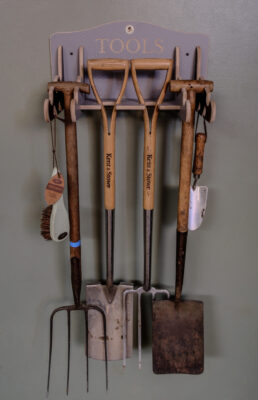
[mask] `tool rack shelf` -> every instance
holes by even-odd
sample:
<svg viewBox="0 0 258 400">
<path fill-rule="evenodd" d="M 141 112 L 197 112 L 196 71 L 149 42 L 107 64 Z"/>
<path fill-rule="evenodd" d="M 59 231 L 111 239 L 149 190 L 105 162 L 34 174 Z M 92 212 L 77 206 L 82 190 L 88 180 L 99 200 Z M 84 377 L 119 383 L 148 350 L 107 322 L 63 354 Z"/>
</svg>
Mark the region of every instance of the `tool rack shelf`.
<svg viewBox="0 0 258 400">
<path fill-rule="evenodd" d="M 122 21 L 109 23 L 104 25 L 81 31 L 65 33 L 55 33 L 50 38 L 50 48 L 51 68 L 53 87 L 49 89 L 49 96 L 44 105 L 44 115 L 47 122 L 63 109 L 59 103 L 59 110 L 54 110 L 54 82 L 63 81 L 69 81 L 85 83 L 89 83 L 86 66 L 89 59 L 112 58 L 128 59 L 141 58 L 173 58 L 173 79 L 178 81 L 183 80 L 195 80 L 199 81 L 207 75 L 207 69 L 209 40 L 207 36 L 202 34 L 191 34 L 177 32 L 150 24 L 141 22 Z M 150 71 L 143 71 L 138 81 L 142 87 L 145 100 L 144 104 L 139 104 L 130 75 L 128 81 L 122 101 L 116 105 L 114 100 L 117 89 L 121 83 L 121 78 L 118 73 L 103 71 L 98 71 L 96 78 L 100 95 L 104 107 L 113 107 L 120 111 L 131 111 L 142 110 L 146 107 L 154 107 L 164 76 L 160 70 L 150 75 Z M 179 93 L 171 93 L 168 89 L 164 102 L 158 106 L 160 110 L 165 111 L 179 112 L 179 117 L 187 122 L 190 112 L 186 90 L 181 89 Z M 101 105 L 96 100 L 92 90 L 87 93 L 81 93 L 77 87 L 73 96 L 74 100 L 71 105 L 71 115 L 74 122 L 81 116 L 83 111 L 96 111 L 101 110 Z M 210 98 L 210 94 L 207 90 L 202 99 L 202 104 L 198 103 L 199 111 L 209 122 L 214 121 L 216 112 L 215 104 Z"/>
</svg>

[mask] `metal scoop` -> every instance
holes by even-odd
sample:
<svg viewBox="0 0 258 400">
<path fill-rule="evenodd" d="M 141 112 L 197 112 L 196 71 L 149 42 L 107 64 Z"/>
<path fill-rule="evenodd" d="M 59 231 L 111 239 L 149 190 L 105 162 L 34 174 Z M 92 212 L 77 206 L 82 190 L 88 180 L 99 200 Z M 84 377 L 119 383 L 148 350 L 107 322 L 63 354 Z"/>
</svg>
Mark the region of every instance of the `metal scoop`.
<svg viewBox="0 0 258 400">
<path fill-rule="evenodd" d="M 172 59 L 136 59 L 131 61 L 131 67 L 132 77 L 137 96 L 140 103 L 145 106 L 143 111 L 144 123 L 144 170 L 143 189 L 144 227 L 144 282 L 143 286 L 136 289 L 126 290 L 123 294 L 123 337 L 124 339 L 123 366 L 126 366 L 126 344 L 127 332 L 126 327 L 127 309 L 126 304 L 127 296 L 132 293 L 136 293 L 138 297 L 138 364 L 140 369 L 142 364 L 141 347 L 141 297 L 143 293 L 150 293 L 153 300 L 157 294 L 165 294 L 169 299 L 170 295 L 169 290 L 157 289 L 151 286 L 151 282 L 152 232 L 152 226 L 154 206 L 154 191 L 155 169 L 156 130 L 159 107 L 163 100 L 166 92 L 167 86 L 171 78 L 172 70 Z M 137 77 L 136 70 L 165 70 L 167 71 L 163 86 L 154 107 L 151 123 L 146 105 L 140 89 Z"/>
<path fill-rule="evenodd" d="M 106 256 L 107 274 L 106 285 L 97 284 L 86 286 L 86 299 L 88 303 L 100 306 L 105 311 L 107 322 L 108 360 L 121 360 L 123 354 L 122 331 L 122 294 L 127 289 L 131 289 L 133 285 L 124 284 L 114 285 L 113 280 L 114 246 L 114 225 L 115 203 L 115 128 L 117 111 L 116 107 L 120 102 L 123 96 L 128 78 L 129 64 L 129 60 L 109 59 L 101 59 L 97 60 L 88 60 L 88 75 L 93 91 L 98 103 L 101 107 L 103 123 L 104 149 L 104 188 L 105 202 L 106 224 Z M 123 71 L 124 75 L 121 89 L 117 98 L 112 106 L 111 122 L 109 128 L 107 112 L 105 106 L 98 93 L 93 77 L 93 70 L 104 71 Z M 89 356 L 95 359 L 105 360 L 105 351 L 103 339 L 103 326 L 101 317 L 95 313 L 89 312 Z M 128 296 L 127 301 L 127 311 L 128 309 L 127 322 L 128 334 L 126 342 L 127 356 L 130 357 L 132 352 L 132 314 L 133 300 L 132 296 Z"/>
</svg>

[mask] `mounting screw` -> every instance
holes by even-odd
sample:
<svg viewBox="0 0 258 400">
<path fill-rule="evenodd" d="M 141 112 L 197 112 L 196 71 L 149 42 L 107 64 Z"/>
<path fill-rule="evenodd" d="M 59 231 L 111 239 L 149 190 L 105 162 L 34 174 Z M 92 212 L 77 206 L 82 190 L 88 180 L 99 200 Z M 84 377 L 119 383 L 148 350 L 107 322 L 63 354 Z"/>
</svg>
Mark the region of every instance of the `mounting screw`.
<svg viewBox="0 0 258 400">
<path fill-rule="evenodd" d="M 128 34 L 132 34 L 134 31 L 134 26 L 130 25 L 127 25 L 125 29 L 125 32 Z"/>
</svg>

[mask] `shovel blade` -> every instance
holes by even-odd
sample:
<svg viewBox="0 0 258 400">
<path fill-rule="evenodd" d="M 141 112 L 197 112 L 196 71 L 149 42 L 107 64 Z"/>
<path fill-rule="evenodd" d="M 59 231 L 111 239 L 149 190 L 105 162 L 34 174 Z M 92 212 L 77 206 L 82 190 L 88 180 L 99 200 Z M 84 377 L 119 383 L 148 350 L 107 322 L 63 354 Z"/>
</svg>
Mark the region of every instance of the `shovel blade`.
<svg viewBox="0 0 258 400">
<path fill-rule="evenodd" d="M 107 355 L 108 360 L 123 360 L 123 315 L 122 311 L 123 299 L 123 292 L 128 289 L 132 289 L 131 285 L 122 284 L 113 286 L 116 289 L 114 297 L 111 299 L 107 296 L 108 290 L 106 285 L 97 284 L 95 285 L 86 285 L 86 304 L 97 305 L 102 308 L 106 315 L 107 331 Z M 103 322 L 100 315 L 93 310 L 89 310 L 88 315 L 88 353 L 90 358 L 101 360 L 105 360 L 105 353 L 103 331 Z M 127 356 L 128 358 L 132 355 L 133 341 L 133 295 L 128 293 L 126 302 L 127 312 Z"/>
<path fill-rule="evenodd" d="M 177 302 L 167 300 L 161 301 L 153 301 L 152 340 L 153 360 L 153 372 L 157 374 L 182 373 L 183 374 L 199 374 L 203 372 L 204 366 L 204 346 L 203 323 L 203 303 L 199 301 L 183 301 Z"/>
</svg>

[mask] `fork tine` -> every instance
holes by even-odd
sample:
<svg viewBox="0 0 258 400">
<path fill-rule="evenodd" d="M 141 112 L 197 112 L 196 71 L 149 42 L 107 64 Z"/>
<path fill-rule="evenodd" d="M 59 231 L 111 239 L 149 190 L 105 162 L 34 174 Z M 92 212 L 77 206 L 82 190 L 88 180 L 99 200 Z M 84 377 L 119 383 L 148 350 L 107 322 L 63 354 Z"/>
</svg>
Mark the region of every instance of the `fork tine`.
<svg viewBox="0 0 258 400">
<path fill-rule="evenodd" d="M 69 387 L 70 369 L 70 343 L 71 329 L 71 325 L 70 310 L 67 310 L 67 319 L 68 337 L 68 347 L 67 370 L 67 378 L 66 393 L 68 397 L 69 391 Z"/>
<path fill-rule="evenodd" d="M 84 312 L 85 316 L 85 344 L 86 362 L 86 389 L 88 393 L 89 391 L 89 364 L 88 347 L 88 311 L 86 311 Z"/>
<path fill-rule="evenodd" d="M 49 394 L 50 381 L 51 365 L 52 357 L 52 353 L 53 335 L 53 323 L 54 311 L 51 315 L 50 320 L 50 334 L 49 351 L 49 355 L 48 370 L 47 387 L 47 398 Z"/>
<path fill-rule="evenodd" d="M 142 335 L 141 330 L 142 326 L 141 309 L 141 293 L 138 293 L 138 368 L 141 369 L 142 359 Z"/>
</svg>

